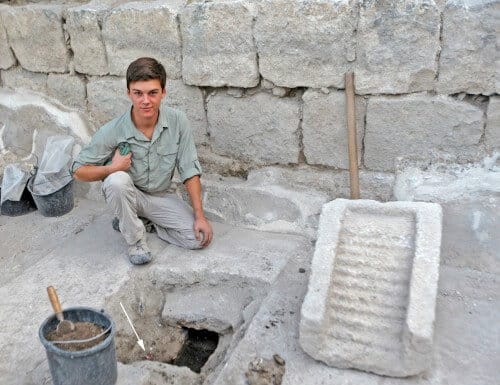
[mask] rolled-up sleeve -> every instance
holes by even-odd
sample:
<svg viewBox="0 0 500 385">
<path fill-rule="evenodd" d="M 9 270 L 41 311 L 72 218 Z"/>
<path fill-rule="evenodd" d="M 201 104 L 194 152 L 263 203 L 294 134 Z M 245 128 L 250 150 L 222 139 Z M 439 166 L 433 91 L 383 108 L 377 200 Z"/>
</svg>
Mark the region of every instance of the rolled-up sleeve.
<svg viewBox="0 0 500 385">
<path fill-rule="evenodd" d="M 112 158 L 113 152 L 116 147 L 116 141 L 109 134 L 105 126 L 104 126 L 94 134 L 89 144 L 85 145 L 72 163 L 70 170 L 72 174 L 79 168 L 84 165 L 103 165 Z"/>
<path fill-rule="evenodd" d="M 182 182 L 196 175 L 202 175 L 202 170 L 199 162 L 191 128 L 188 120 L 184 113 L 179 112 L 178 116 L 179 122 L 179 129 L 180 135 L 177 159 L 177 167 Z"/>
</svg>

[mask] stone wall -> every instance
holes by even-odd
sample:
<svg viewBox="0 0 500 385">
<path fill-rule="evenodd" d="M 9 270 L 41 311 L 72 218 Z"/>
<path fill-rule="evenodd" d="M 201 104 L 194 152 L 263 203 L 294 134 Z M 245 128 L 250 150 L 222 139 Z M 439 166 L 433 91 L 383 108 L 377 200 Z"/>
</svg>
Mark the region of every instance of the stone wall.
<svg viewBox="0 0 500 385">
<path fill-rule="evenodd" d="M 130 61 L 140 56 L 152 56 L 162 61 L 168 73 L 167 103 L 187 111 L 207 176 L 206 198 L 217 196 L 205 205 L 223 219 L 233 218 L 249 225 L 269 225 L 281 221 L 314 225 L 322 201 L 348 195 L 348 167 L 345 119 L 344 72 L 355 71 L 357 122 L 362 197 L 391 200 L 395 170 L 401 162 L 442 160 L 459 163 L 478 160 L 500 147 L 498 62 L 496 32 L 500 7 L 499 0 L 401 0 L 397 1 L 299 0 L 225 0 L 210 1 L 184 0 L 132 2 L 111 0 L 82 3 L 62 1 L 16 1 L 0 3 L 0 127 L 2 152 L 9 151 L 9 143 L 30 151 L 35 147 L 20 131 L 33 132 L 34 127 L 26 128 L 9 98 L 10 93 L 37 93 L 44 103 L 62 111 L 77 112 L 88 128 L 79 141 L 83 143 L 103 123 L 125 110 L 129 103 L 125 93 L 124 73 Z M 298 214 L 285 218 L 271 208 L 258 214 L 234 196 L 237 190 L 256 192 L 254 207 L 276 195 L 281 199 L 300 190 L 285 212 Z M 39 107 L 34 106 L 22 116 L 35 124 Z M 38 131 L 58 129 L 37 127 Z"/>
</svg>

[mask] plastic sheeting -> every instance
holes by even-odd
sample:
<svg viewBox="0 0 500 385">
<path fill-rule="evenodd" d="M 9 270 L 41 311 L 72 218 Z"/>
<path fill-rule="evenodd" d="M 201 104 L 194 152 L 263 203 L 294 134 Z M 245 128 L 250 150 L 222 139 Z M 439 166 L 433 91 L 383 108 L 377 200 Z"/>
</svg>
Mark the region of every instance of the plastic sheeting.
<svg viewBox="0 0 500 385">
<path fill-rule="evenodd" d="M 72 178 L 69 170 L 72 159 L 72 150 L 74 142 L 74 138 L 69 136 L 58 135 L 48 137 L 42 158 L 33 181 L 33 185 L 32 192 L 37 195 L 43 196 L 51 194 L 59 190 L 70 182 Z"/>
<path fill-rule="evenodd" d="M 12 201 L 20 201 L 23 192 L 26 186 L 26 184 L 31 174 L 23 169 L 23 165 L 19 163 L 14 164 L 10 164 L 5 167 L 4 172 L 1 188 L 1 198 L 0 205 L 7 200 Z"/>
</svg>

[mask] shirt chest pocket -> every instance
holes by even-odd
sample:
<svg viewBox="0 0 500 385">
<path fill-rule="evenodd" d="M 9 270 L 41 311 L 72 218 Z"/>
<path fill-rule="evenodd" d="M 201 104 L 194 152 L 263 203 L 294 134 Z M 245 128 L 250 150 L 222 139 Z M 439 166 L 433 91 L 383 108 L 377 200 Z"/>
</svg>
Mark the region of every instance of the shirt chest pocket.
<svg viewBox="0 0 500 385">
<path fill-rule="evenodd" d="M 175 143 L 170 143 L 172 144 L 160 145 L 157 147 L 157 151 L 158 168 L 161 173 L 171 174 L 174 170 L 176 164 L 176 160 L 178 151 L 178 145 Z"/>
<path fill-rule="evenodd" d="M 137 175 L 143 173 L 147 170 L 148 166 L 148 150 L 147 148 L 132 144 L 131 146 L 132 160 L 131 170 L 132 174 Z"/>
</svg>

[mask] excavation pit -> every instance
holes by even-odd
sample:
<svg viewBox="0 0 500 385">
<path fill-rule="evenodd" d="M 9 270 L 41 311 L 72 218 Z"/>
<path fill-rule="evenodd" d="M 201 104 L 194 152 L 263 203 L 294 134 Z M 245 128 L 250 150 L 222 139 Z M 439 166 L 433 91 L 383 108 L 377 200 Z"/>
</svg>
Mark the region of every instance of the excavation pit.
<svg viewBox="0 0 500 385">
<path fill-rule="evenodd" d="M 114 316 L 118 329 L 115 336 L 117 360 L 123 364 L 135 366 L 168 376 L 178 371 L 174 366 L 189 368 L 193 384 L 209 383 L 204 380 L 217 372 L 219 367 L 228 360 L 232 351 L 244 334 L 247 327 L 267 294 L 268 285 L 261 282 L 254 282 L 233 276 L 193 278 L 165 277 L 165 271 L 134 275 L 114 296 L 108 298 L 108 306 Z M 143 339 L 146 351 L 143 351 L 137 343 L 137 339 L 120 308 L 119 302 L 123 304 L 132 321 L 139 336 Z"/>
<path fill-rule="evenodd" d="M 201 369 L 215 350 L 216 350 L 219 340 L 219 335 L 214 332 L 206 330 L 187 329 L 187 336 L 185 344 L 182 347 L 176 358 L 172 363 L 178 366 L 186 366 L 196 373 L 200 373 Z"/>
</svg>

